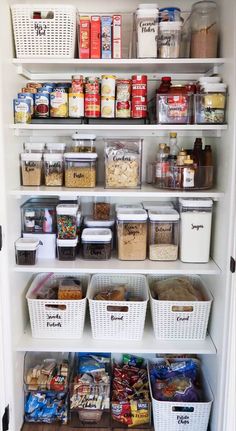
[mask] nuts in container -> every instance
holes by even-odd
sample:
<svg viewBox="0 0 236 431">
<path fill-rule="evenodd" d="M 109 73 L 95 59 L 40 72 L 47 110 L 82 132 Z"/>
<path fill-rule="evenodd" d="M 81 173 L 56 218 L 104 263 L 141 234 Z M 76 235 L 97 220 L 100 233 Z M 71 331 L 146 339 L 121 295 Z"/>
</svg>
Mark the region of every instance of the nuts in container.
<svg viewBox="0 0 236 431">
<path fill-rule="evenodd" d="M 122 140 L 114 139 L 109 139 L 106 141 L 105 152 L 105 188 L 141 188 L 141 169 L 142 147 L 142 139 L 126 139 Z"/>
</svg>

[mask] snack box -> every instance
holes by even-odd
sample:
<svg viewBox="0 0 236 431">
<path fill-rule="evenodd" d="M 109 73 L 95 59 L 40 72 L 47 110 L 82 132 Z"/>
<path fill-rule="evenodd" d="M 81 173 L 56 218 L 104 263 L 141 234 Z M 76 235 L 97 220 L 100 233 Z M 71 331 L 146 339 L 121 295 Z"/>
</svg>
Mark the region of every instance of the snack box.
<svg viewBox="0 0 236 431">
<path fill-rule="evenodd" d="M 112 57 L 112 17 L 108 16 L 102 16 L 101 19 L 102 39 L 102 58 L 105 59 L 111 59 Z"/>
<path fill-rule="evenodd" d="M 100 16 L 91 16 L 91 38 L 90 36 L 91 41 L 90 50 L 90 54 L 91 58 L 96 59 L 100 59 L 101 57 L 101 21 Z"/>
<path fill-rule="evenodd" d="M 79 47 L 79 58 L 86 59 L 90 58 L 90 18 L 87 16 L 81 16 L 80 19 L 80 28 Z"/>
<path fill-rule="evenodd" d="M 120 59 L 121 57 L 121 48 L 122 50 L 121 43 L 121 33 L 122 19 L 121 15 L 113 15 L 113 48 L 112 53 L 113 59 Z"/>
</svg>

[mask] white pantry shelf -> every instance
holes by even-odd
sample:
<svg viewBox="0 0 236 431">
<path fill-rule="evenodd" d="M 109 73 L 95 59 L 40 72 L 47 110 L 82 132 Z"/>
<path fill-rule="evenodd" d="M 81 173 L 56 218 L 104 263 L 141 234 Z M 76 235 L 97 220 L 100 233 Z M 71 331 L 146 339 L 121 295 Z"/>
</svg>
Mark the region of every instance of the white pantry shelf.
<svg viewBox="0 0 236 431">
<path fill-rule="evenodd" d="M 225 63 L 225 58 L 204 58 L 196 59 L 189 58 L 167 59 L 23 59 L 13 58 L 13 63 L 16 67 L 17 73 L 27 79 L 34 80 L 43 80 L 71 79 L 72 75 L 80 73 L 89 73 L 95 74 L 105 72 L 121 74 L 144 73 L 151 76 L 148 77 L 154 79 L 163 74 L 169 73 L 173 75 L 205 74 L 210 71 L 217 72 L 218 67 Z"/>
<path fill-rule="evenodd" d="M 94 340 L 92 337 L 91 330 L 89 323 L 87 321 L 86 323 L 83 335 L 81 339 L 42 339 L 32 338 L 30 327 L 28 327 L 16 346 L 16 350 L 24 352 L 27 351 L 54 352 L 60 351 L 69 352 L 91 352 L 134 353 L 187 354 L 215 354 L 216 350 L 215 346 L 210 336 L 208 334 L 205 340 L 201 341 L 164 340 L 159 340 L 155 338 L 152 326 L 150 319 L 147 320 L 142 341 L 135 341 Z"/>
<path fill-rule="evenodd" d="M 36 265 L 28 266 L 15 265 L 13 269 L 16 272 L 33 273 L 31 274 L 38 273 L 49 272 L 70 274 L 71 273 L 75 274 L 86 273 L 90 274 L 103 273 L 118 273 L 128 274 L 137 273 L 141 274 L 174 275 L 190 275 L 194 274 L 203 275 L 219 275 L 222 271 L 212 259 L 207 263 L 184 263 L 179 260 L 170 262 L 160 262 L 147 260 L 141 261 L 121 261 L 114 257 L 109 260 L 104 261 L 98 260 L 92 260 L 78 259 L 74 261 L 64 261 L 45 259 L 39 259 Z"/>
</svg>

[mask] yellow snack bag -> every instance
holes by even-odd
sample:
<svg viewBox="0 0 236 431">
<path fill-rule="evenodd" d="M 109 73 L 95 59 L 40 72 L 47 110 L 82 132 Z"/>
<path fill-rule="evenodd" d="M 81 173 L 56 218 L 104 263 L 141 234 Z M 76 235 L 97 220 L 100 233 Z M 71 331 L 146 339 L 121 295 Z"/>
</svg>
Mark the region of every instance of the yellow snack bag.
<svg viewBox="0 0 236 431">
<path fill-rule="evenodd" d="M 128 427 L 132 427 L 136 426 L 150 423 L 150 402 L 144 401 L 137 401 L 131 400 L 130 403 L 132 424 L 129 424 Z"/>
</svg>

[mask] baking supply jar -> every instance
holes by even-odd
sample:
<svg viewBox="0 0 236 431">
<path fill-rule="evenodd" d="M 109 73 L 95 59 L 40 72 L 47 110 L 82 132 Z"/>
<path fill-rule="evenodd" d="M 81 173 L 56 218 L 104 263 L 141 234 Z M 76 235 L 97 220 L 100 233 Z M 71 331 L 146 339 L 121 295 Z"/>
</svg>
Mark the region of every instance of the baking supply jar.
<svg viewBox="0 0 236 431">
<path fill-rule="evenodd" d="M 180 258 L 182 262 L 199 263 L 205 263 L 209 261 L 210 250 L 211 234 L 212 210 L 213 201 L 208 198 L 203 199 L 193 198 L 189 199 L 180 199 Z"/>
<path fill-rule="evenodd" d="M 78 205 L 76 204 L 60 204 L 56 206 L 57 220 L 57 226 L 58 238 L 61 239 L 75 239 L 77 235 L 77 222 L 76 224 L 78 209 Z"/>
<path fill-rule="evenodd" d="M 147 239 L 147 212 L 141 209 L 139 210 L 129 211 L 125 210 L 117 212 L 117 239 L 118 255 L 118 259 L 123 260 L 136 260 L 138 261 L 146 259 Z"/>
<path fill-rule="evenodd" d="M 190 54 L 192 58 L 213 58 L 217 57 L 218 40 L 219 32 L 219 13 L 217 4 L 213 1 L 209 0 L 201 1 L 193 4 L 190 17 L 191 37 L 191 50 Z"/>
<path fill-rule="evenodd" d="M 44 172 L 45 186 L 63 186 L 64 166 L 63 158 L 63 154 L 57 153 L 45 153 L 44 156 Z"/>
<path fill-rule="evenodd" d="M 112 75 L 102 75 L 101 78 L 101 96 L 104 97 L 110 97 L 115 98 L 116 80 L 116 76 Z"/>
<path fill-rule="evenodd" d="M 82 93 L 76 92 L 78 93 L 73 92 L 71 88 L 69 91 L 69 117 L 72 118 L 80 118 L 84 117 L 84 95 L 83 91 Z"/>
<path fill-rule="evenodd" d="M 96 171 L 97 153 L 64 153 L 65 161 L 65 186 L 69 188 L 88 188 L 96 186 Z"/>
<path fill-rule="evenodd" d="M 167 261 L 172 261 L 177 260 L 178 256 L 179 232 L 179 215 L 177 211 L 173 209 L 169 208 L 163 208 L 159 207 L 161 208 L 149 210 L 149 233 L 148 238 L 149 258 L 150 260 Z"/>
<path fill-rule="evenodd" d="M 159 23 L 159 27 L 158 50 L 160 58 L 178 58 L 180 55 L 180 51 L 181 33 L 182 23 L 179 21 L 173 22 L 175 21 L 164 21 Z"/>
<path fill-rule="evenodd" d="M 113 97 L 106 97 L 102 96 L 101 99 L 101 117 L 104 118 L 114 118 L 115 116 L 115 98 Z"/>
<path fill-rule="evenodd" d="M 93 216 L 94 220 L 109 220 L 111 215 L 111 207 L 110 198 L 108 197 L 96 197 L 94 198 L 93 207 Z"/>
<path fill-rule="evenodd" d="M 85 228 L 82 233 L 81 239 L 82 247 L 82 253 L 84 259 L 97 260 L 107 260 L 111 258 L 112 242 L 112 234 L 110 229 L 106 228 L 96 228 L 98 229 L 90 228 Z"/>
<path fill-rule="evenodd" d="M 136 11 L 136 23 L 137 45 L 137 58 L 157 58 L 157 48 L 158 26 L 158 16 L 159 12 L 157 4 L 139 4 L 138 8 Z"/>
<path fill-rule="evenodd" d="M 226 102 L 227 92 L 227 88 L 226 84 L 222 83 L 208 83 L 202 85 L 202 92 L 195 95 L 195 122 L 198 124 L 225 124 Z"/>
<path fill-rule="evenodd" d="M 68 110 L 68 95 L 67 88 L 61 87 L 56 87 L 54 91 L 50 94 L 50 117 L 55 118 L 67 118 L 69 113 Z"/>
<path fill-rule="evenodd" d="M 40 244 L 40 240 L 33 238 L 20 238 L 15 242 L 16 264 L 19 265 L 35 265 L 37 262 L 37 251 Z"/>
<path fill-rule="evenodd" d="M 21 156 L 21 173 L 22 185 L 25 186 L 38 186 L 42 185 L 42 153 L 22 153 Z"/>
<path fill-rule="evenodd" d="M 72 146 L 70 149 L 71 152 L 82 152 L 95 153 L 96 151 L 95 140 L 96 142 L 96 135 L 92 134 L 91 135 L 83 134 L 77 132 L 72 135 Z"/>
<path fill-rule="evenodd" d="M 72 261 L 76 259 L 78 237 L 74 238 L 76 239 L 57 239 L 57 252 L 58 260 L 63 261 Z"/>
</svg>

